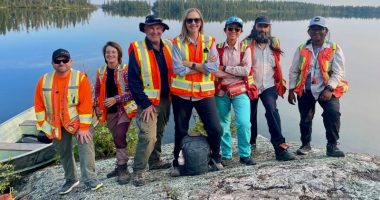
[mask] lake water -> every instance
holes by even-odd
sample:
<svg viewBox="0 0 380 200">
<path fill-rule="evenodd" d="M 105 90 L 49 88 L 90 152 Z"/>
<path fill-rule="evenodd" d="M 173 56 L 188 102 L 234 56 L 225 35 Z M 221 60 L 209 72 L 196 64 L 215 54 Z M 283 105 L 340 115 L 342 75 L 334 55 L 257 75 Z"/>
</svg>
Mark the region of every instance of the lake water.
<svg viewBox="0 0 380 200">
<path fill-rule="evenodd" d="M 60 29 L 52 27 L 41 27 L 37 30 L 33 29 L 26 30 L 25 28 L 18 31 L 9 30 L 4 34 L 0 36 L 0 123 L 32 106 L 35 84 L 41 75 L 52 70 L 51 61 L 51 52 L 58 48 L 64 48 L 70 51 L 74 64 L 74 68 L 86 71 L 91 79 L 94 80 L 96 68 L 104 64 L 101 49 L 106 42 L 110 40 L 120 43 L 124 50 L 124 62 L 128 63 L 127 50 L 130 42 L 144 39 L 144 34 L 138 31 L 138 24 L 144 21 L 144 17 L 127 17 L 111 16 L 98 9 L 91 14 L 87 20 Z M 380 155 L 380 135 L 378 131 L 380 109 L 378 105 L 380 100 L 377 87 L 379 78 L 380 70 L 378 66 L 377 53 L 380 42 L 380 19 L 340 18 L 327 18 L 331 33 L 331 40 L 336 41 L 342 48 L 346 57 L 346 77 L 350 84 L 350 91 L 341 100 L 341 137 L 340 141 L 342 149 L 346 151 L 370 153 Z M 280 38 L 283 50 L 285 53 L 281 61 L 285 78 L 288 79 L 288 71 L 294 52 L 298 45 L 307 39 L 307 19 L 294 21 L 273 21 L 272 34 Z M 282 128 L 287 141 L 299 141 L 299 114 L 296 106 L 289 105 L 286 99 L 278 99 L 278 105 L 282 121 Z M 326 139 L 321 114 L 322 110 L 318 105 L 313 126 L 313 145 L 325 145 Z M 224 22 L 211 22 L 205 24 L 205 34 L 216 36 L 217 42 L 221 42 L 226 38 L 223 32 Z M 171 28 L 163 34 L 164 38 L 171 38 L 179 34 L 181 25 L 179 21 L 171 20 L 164 20 Z M 259 111 L 259 132 L 265 136 L 269 136 L 264 115 L 264 109 L 260 102 Z M 248 34 L 253 24 L 253 19 L 245 23 L 243 37 Z M 172 118 L 165 134 L 174 135 L 174 128 Z"/>
</svg>

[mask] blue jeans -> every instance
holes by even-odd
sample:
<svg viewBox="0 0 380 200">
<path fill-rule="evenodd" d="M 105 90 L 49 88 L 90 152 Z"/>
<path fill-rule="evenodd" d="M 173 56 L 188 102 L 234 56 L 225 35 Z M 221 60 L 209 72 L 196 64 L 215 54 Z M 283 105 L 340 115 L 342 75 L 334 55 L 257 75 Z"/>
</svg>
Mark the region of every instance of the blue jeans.
<svg viewBox="0 0 380 200">
<path fill-rule="evenodd" d="M 324 101 L 316 100 L 315 99 L 310 90 L 306 90 L 301 97 L 297 97 L 298 101 L 298 106 L 301 118 L 300 123 L 301 140 L 302 144 L 306 144 L 310 143 L 311 139 L 312 127 L 312 122 L 315 112 L 315 105 L 317 101 L 323 109 L 322 118 L 323 116 L 323 121 L 326 131 L 326 138 L 329 144 L 335 144 L 339 138 L 340 121 L 340 117 L 341 113 L 339 112 L 340 106 L 339 99 L 334 96 L 328 101 Z"/>
<path fill-rule="evenodd" d="M 210 97 L 204 98 L 198 101 L 187 100 L 175 95 L 172 95 L 172 102 L 173 110 L 175 125 L 175 131 L 174 156 L 173 165 L 174 167 L 178 166 L 178 158 L 181 147 L 182 140 L 188 133 L 190 117 L 191 117 L 193 108 L 196 110 L 201 120 L 208 135 L 207 138 L 211 151 L 211 158 L 215 159 L 219 163 L 221 159 L 220 152 L 221 130 L 214 97 Z"/>
<path fill-rule="evenodd" d="M 277 107 L 276 101 L 278 97 L 277 91 L 276 91 L 274 86 L 263 91 L 259 96 L 264 106 L 266 111 L 265 115 L 269 129 L 269 132 L 271 136 L 271 142 L 275 149 L 279 147 L 279 145 L 285 142 L 285 139 L 282 134 L 281 125 L 281 121 L 279 113 Z M 251 137 L 250 144 L 256 144 L 257 132 L 257 111 L 258 99 L 256 100 L 252 100 L 250 106 L 251 104 L 251 119 L 250 117 L 251 125 Z"/>
<path fill-rule="evenodd" d="M 250 101 L 247 94 L 243 94 L 230 98 L 226 94 L 223 96 L 215 96 L 216 103 L 218 110 L 220 122 L 222 129 L 221 149 L 222 153 L 222 157 L 230 159 L 232 156 L 232 140 L 230 127 L 231 121 L 231 103 L 234 109 L 235 117 L 235 123 L 237 130 L 238 149 L 238 153 L 240 157 L 250 157 L 251 153 L 250 137 L 250 129 L 251 125 L 249 117 L 250 117 L 250 109 L 246 109 L 250 107 Z"/>
</svg>

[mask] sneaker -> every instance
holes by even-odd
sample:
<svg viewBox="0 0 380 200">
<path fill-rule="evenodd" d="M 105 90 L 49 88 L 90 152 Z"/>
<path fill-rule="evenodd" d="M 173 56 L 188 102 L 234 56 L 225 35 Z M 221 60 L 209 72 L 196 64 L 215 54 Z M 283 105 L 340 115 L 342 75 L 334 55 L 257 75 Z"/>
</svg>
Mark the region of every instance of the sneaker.
<svg viewBox="0 0 380 200">
<path fill-rule="evenodd" d="M 250 166 L 248 165 L 256 165 L 255 159 L 254 161 L 251 157 L 240 157 L 240 163 Z"/>
<path fill-rule="evenodd" d="M 76 180 L 66 180 L 64 184 L 59 191 L 59 195 L 64 195 L 72 191 L 72 189 L 79 185 L 79 181 L 78 180 L 74 181 Z"/>
<path fill-rule="evenodd" d="M 103 188 L 103 183 L 96 182 L 98 181 L 94 179 L 92 180 L 88 180 L 90 181 L 85 182 L 85 184 L 87 188 L 93 190 L 91 191 L 95 191 L 101 188 L 102 186 Z"/>
<path fill-rule="evenodd" d="M 337 146 L 337 144 L 334 144 L 328 143 L 326 147 L 326 155 L 332 157 L 345 157 L 345 156 L 344 152 L 340 150 Z"/>
<path fill-rule="evenodd" d="M 221 161 L 220 157 L 219 160 L 216 160 L 212 158 L 211 160 L 212 166 L 213 171 L 219 171 L 224 169 L 223 164 L 222 166 Z"/>
<path fill-rule="evenodd" d="M 143 172 L 134 172 L 133 175 L 133 185 L 137 187 L 145 185 L 146 183 Z"/>
<path fill-rule="evenodd" d="M 172 166 L 170 162 L 164 162 L 164 161 L 160 159 L 160 160 L 155 163 L 156 164 L 150 165 L 149 166 L 149 170 L 154 170 L 163 169 L 167 169 L 171 167 Z"/>
<path fill-rule="evenodd" d="M 231 165 L 233 161 L 231 160 L 233 159 L 229 158 L 222 157 L 221 163 L 224 167 L 227 166 Z"/>
<path fill-rule="evenodd" d="M 298 149 L 297 148 L 296 154 L 299 155 L 306 155 L 312 151 L 312 149 L 310 145 L 310 143 L 303 145 Z"/>
<path fill-rule="evenodd" d="M 181 175 L 179 167 L 174 167 L 171 169 L 170 176 L 173 177 L 179 177 Z"/>
</svg>

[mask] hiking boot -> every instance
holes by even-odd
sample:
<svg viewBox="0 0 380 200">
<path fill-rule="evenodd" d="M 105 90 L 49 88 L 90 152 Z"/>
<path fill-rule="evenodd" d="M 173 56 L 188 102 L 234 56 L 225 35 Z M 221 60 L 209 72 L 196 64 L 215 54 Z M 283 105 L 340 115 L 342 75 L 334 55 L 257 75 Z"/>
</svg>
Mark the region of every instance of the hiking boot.
<svg viewBox="0 0 380 200">
<path fill-rule="evenodd" d="M 281 144 L 277 147 L 275 149 L 275 154 L 276 160 L 281 161 L 285 161 L 294 160 L 296 158 L 294 154 L 290 152 L 287 151 L 287 150 L 289 146 L 288 144 L 284 143 Z"/>
<path fill-rule="evenodd" d="M 251 145 L 251 153 L 252 155 L 255 151 L 256 153 L 256 143 L 252 144 Z"/>
<path fill-rule="evenodd" d="M 128 169 L 127 164 L 123 164 L 125 165 L 118 165 L 118 167 L 117 182 L 121 185 L 123 185 L 129 183 L 130 179 L 130 175 Z"/>
<path fill-rule="evenodd" d="M 64 184 L 61 188 L 58 193 L 59 195 L 63 195 L 67 194 L 72 191 L 72 189 L 79 185 L 79 181 L 77 180 L 66 180 Z"/>
<path fill-rule="evenodd" d="M 133 182 L 132 180 L 133 185 L 137 187 L 145 185 L 146 183 L 143 172 L 134 172 L 133 175 Z"/>
<path fill-rule="evenodd" d="M 227 166 L 231 165 L 233 161 L 231 160 L 233 159 L 229 158 L 222 157 L 221 162 L 221 163 L 224 167 Z"/>
<path fill-rule="evenodd" d="M 298 150 L 297 148 L 296 154 L 299 155 L 306 155 L 312 151 L 312 149 L 310 145 L 310 143 L 308 143 L 304 145 L 304 143 Z"/>
<path fill-rule="evenodd" d="M 220 157 L 219 159 L 212 159 L 214 158 L 211 159 L 212 169 L 214 171 L 219 171 L 224 169 L 223 164 L 222 166 Z"/>
<path fill-rule="evenodd" d="M 90 180 L 86 182 L 85 183 L 85 184 L 87 188 L 93 190 L 91 191 L 95 191 L 101 188 L 102 186 L 103 188 L 103 183 L 101 183 L 94 179 L 93 179 L 91 180 Z"/>
<path fill-rule="evenodd" d="M 170 162 L 164 162 L 164 161 L 160 159 L 161 160 L 159 160 L 155 163 L 153 165 L 149 165 L 149 170 L 167 169 L 171 167 L 172 166 Z"/>
<path fill-rule="evenodd" d="M 256 165 L 256 164 L 255 160 L 250 157 L 240 157 L 240 163 L 243 164 L 248 165 L 246 166 L 252 165 Z"/>
<path fill-rule="evenodd" d="M 334 144 L 328 143 L 326 147 L 326 155 L 332 157 L 345 157 L 345 156 L 344 152 L 340 150 L 337 146 L 337 144 Z"/>
<path fill-rule="evenodd" d="M 116 177 L 118 174 L 118 168 L 119 170 L 118 165 L 116 165 L 113 171 L 112 171 L 105 176 L 108 178 Z"/>
<path fill-rule="evenodd" d="M 170 176 L 173 177 L 179 177 L 181 175 L 179 167 L 173 167 L 171 170 Z"/>
</svg>

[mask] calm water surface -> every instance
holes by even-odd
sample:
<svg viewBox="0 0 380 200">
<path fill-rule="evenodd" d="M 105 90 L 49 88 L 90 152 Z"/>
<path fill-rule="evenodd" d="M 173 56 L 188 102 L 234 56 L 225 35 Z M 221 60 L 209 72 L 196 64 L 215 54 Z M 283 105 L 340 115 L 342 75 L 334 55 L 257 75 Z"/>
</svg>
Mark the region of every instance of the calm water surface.
<svg viewBox="0 0 380 200">
<path fill-rule="evenodd" d="M 100 49 L 107 41 L 112 40 L 120 43 L 124 50 L 124 57 L 123 62 L 128 63 L 127 49 L 131 41 L 143 39 L 144 34 L 138 31 L 138 23 L 144 21 L 144 17 L 126 17 L 108 16 L 100 9 L 92 13 L 88 23 L 81 23 L 61 29 L 49 28 L 42 28 L 35 30 L 8 31 L 5 35 L 0 35 L 0 72 L 1 76 L 0 83 L 0 123 L 32 106 L 35 84 L 41 75 L 52 70 L 50 63 L 52 50 L 63 47 L 69 50 L 74 61 L 74 68 L 86 71 L 91 79 L 94 80 L 96 68 L 105 63 Z M 378 86 L 380 70 L 378 63 L 377 53 L 380 42 L 380 19 L 347 19 L 329 18 L 328 21 L 331 32 L 331 39 L 341 45 L 346 56 L 346 77 L 350 84 L 350 91 L 341 100 L 341 147 L 347 151 L 362 152 L 380 155 L 380 135 L 378 131 L 380 109 L 378 105 L 380 98 Z M 273 21 L 272 34 L 280 38 L 285 53 L 282 62 L 284 74 L 288 80 L 288 71 L 294 52 L 298 45 L 307 39 L 307 20 L 298 21 Z M 287 140 L 299 141 L 299 132 L 298 128 L 299 118 L 297 107 L 289 105 L 286 99 L 279 99 L 278 105 L 282 121 L 283 132 Z M 325 145 L 326 140 L 321 115 L 321 108 L 317 106 L 317 110 L 314 121 L 313 130 L 313 145 Z M 219 22 L 213 22 L 205 24 L 205 33 L 216 37 L 217 42 L 222 42 L 225 38 L 223 31 L 224 24 Z M 166 21 L 171 28 L 163 34 L 165 38 L 171 38 L 179 34 L 180 28 L 180 21 Z M 259 112 L 259 132 L 265 136 L 269 136 L 264 115 L 264 109 L 260 103 Z M 253 25 L 253 21 L 245 22 L 243 37 L 247 35 Z M 173 135 L 174 129 L 172 119 L 165 134 Z"/>
</svg>

